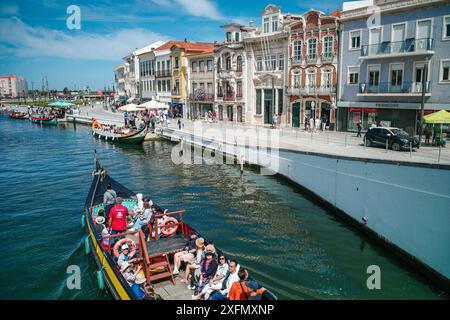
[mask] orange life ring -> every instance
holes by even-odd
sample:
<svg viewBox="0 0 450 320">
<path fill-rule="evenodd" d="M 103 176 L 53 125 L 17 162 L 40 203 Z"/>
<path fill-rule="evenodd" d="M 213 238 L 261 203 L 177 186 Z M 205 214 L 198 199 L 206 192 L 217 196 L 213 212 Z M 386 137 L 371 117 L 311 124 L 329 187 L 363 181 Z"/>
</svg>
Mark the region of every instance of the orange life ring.
<svg viewBox="0 0 450 320">
<path fill-rule="evenodd" d="M 130 248 L 129 259 L 133 258 L 136 253 L 136 245 L 134 241 L 128 238 L 123 238 L 116 242 L 116 243 L 114 246 L 113 250 L 115 257 L 119 258 L 119 247 L 120 247 L 125 243 L 127 243 Z"/>
<path fill-rule="evenodd" d="M 171 217 L 170 217 L 166 219 L 165 219 L 161 225 L 160 227 L 161 233 L 167 236 L 169 236 L 173 234 L 177 231 L 178 227 L 178 222 L 175 218 Z"/>
</svg>

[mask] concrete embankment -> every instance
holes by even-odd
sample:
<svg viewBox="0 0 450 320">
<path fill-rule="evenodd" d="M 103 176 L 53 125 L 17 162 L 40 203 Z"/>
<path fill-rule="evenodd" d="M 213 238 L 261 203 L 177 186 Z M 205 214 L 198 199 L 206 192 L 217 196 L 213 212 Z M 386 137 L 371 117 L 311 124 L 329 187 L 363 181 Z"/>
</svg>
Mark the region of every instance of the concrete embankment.
<svg viewBox="0 0 450 320">
<path fill-rule="evenodd" d="M 450 165 L 420 163 L 342 156 L 305 151 L 281 149 L 250 148 L 234 143 L 197 136 L 179 130 L 163 129 L 162 134 L 165 138 L 175 141 L 182 141 L 186 145 L 197 145 L 215 151 L 216 156 L 221 152 L 237 158 L 244 157 L 246 162 L 268 168 L 264 173 L 273 172 L 285 177 L 321 201 L 339 215 L 393 251 L 447 291 L 450 292 Z"/>
</svg>

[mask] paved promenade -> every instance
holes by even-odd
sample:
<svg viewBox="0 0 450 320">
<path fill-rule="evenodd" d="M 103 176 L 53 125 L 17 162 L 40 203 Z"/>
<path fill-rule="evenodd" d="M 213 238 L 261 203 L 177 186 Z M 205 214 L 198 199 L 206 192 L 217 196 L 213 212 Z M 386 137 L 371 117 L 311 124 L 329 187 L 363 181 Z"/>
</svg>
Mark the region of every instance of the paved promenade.
<svg viewBox="0 0 450 320">
<path fill-rule="evenodd" d="M 284 149 L 353 157 L 408 162 L 413 162 L 450 165 L 450 148 L 441 148 L 440 157 L 439 158 L 439 147 L 423 146 L 419 149 L 412 152 L 406 151 L 399 152 L 375 147 L 365 147 L 362 138 L 357 138 L 355 133 L 346 132 L 322 131 L 313 134 L 304 131 L 287 128 L 272 129 L 264 126 L 246 126 L 237 124 L 217 123 L 210 123 L 202 121 L 200 126 L 197 120 L 196 122 L 186 121 L 181 131 L 198 134 L 202 132 L 203 137 L 214 138 L 233 144 L 241 139 L 243 135 L 254 138 L 259 137 L 259 144 L 275 147 L 277 145 L 268 143 L 266 138 L 270 136 L 277 135 L 278 144 L 280 149 Z M 173 129 L 178 130 L 176 123 L 170 123 L 169 127 Z M 253 128 L 253 134 L 248 130 Z"/>
<path fill-rule="evenodd" d="M 346 132 L 322 131 L 312 134 L 300 129 L 284 128 L 272 129 L 266 126 L 252 126 L 234 123 L 221 122 L 213 123 L 200 121 L 184 121 L 183 132 L 191 133 L 209 138 L 215 137 L 222 141 L 234 144 L 243 134 L 261 144 L 284 149 L 353 157 L 386 160 L 450 165 L 450 147 L 442 148 L 439 155 L 439 147 L 424 146 L 412 152 L 406 151 L 398 152 L 375 147 L 365 147 L 362 138 L 357 138 L 355 133 Z M 80 107 L 80 117 L 87 118 L 97 118 L 102 123 L 123 124 L 123 114 L 119 111 L 114 112 L 110 108 L 105 109 L 101 103 L 97 103 L 90 106 Z M 268 143 L 266 137 L 277 134 L 278 145 Z M 177 121 L 171 120 L 168 127 L 178 131 Z M 248 131 L 253 129 L 253 133 Z M 257 135 L 259 140 L 255 140 Z"/>
</svg>

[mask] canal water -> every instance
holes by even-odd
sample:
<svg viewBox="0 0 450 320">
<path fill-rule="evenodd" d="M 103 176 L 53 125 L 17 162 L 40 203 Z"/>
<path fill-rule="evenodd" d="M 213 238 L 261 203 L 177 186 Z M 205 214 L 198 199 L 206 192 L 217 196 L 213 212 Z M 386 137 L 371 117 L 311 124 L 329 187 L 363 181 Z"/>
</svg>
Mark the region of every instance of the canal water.
<svg viewBox="0 0 450 320">
<path fill-rule="evenodd" d="M 133 190 L 143 193 L 170 210 L 187 209 L 186 220 L 224 251 L 250 270 L 252 275 L 281 299 L 444 299 L 444 294 L 375 243 L 340 221 L 318 203 L 309 198 L 285 180 L 275 176 L 261 176 L 256 169 L 240 174 L 238 165 L 174 165 L 171 160 L 172 142 L 147 142 L 138 147 L 121 147 L 94 139 L 88 126 L 79 125 L 41 126 L 25 120 L 12 120 L 0 114 L 0 190 L 2 211 L 0 215 L 0 253 L 0 299 L 111 299 L 108 293 L 97 288 L 95 263 L 85 255 L 82 239 L 84 235 L 80 222 L 84 202 L 92 179 L 93 153 L 96 149 L 103 164 L 112 176 Z M 67 266 L 78 265 L 81 271 L 81 290 L 68 290 L 66 284 Z M 381 290 L 369 290 L 365 284 L 369 275 L 365 272 L 370 265 L 378 265 L 381 270 Z"/>
</svg>

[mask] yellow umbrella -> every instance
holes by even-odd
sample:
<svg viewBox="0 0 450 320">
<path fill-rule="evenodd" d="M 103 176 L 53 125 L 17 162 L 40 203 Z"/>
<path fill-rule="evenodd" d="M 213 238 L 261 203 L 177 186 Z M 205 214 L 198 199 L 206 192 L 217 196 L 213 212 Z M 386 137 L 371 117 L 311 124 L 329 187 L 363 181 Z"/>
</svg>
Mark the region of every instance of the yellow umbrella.
<svg viewBox="0 0 450 320">
<path fill-rule="evenodd" d="M 446 123 L 450 123 L 450 112 L 447 112 L 446 110 L 443 110 L 424 116 L 424 119 L 426 123 L 441 124 Z"/>
</svg>

